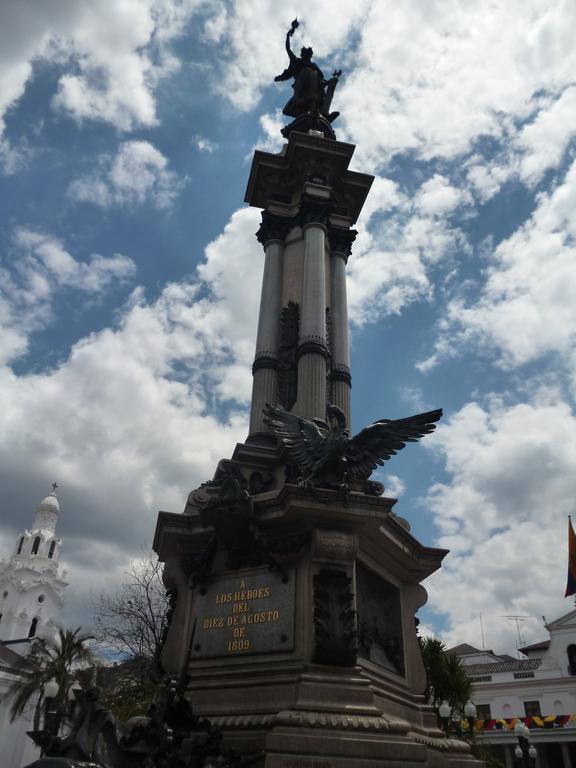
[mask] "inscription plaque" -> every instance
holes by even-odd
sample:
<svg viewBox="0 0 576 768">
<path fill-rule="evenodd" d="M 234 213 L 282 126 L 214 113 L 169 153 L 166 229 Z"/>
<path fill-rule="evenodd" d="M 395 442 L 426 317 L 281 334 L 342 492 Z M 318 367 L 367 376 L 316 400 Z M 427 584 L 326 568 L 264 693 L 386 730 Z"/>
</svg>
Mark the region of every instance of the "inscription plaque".
<svg viewBox="0 0 576 768">
<path fill-rule="evenodd" d="M 294 650 L 295 583 L 296 571 L 290 571 L 284 576 L 267 572 L 258 574 L 225 576 L 211 580 L 195 594 L 195 631 L 192 639 L 191 658 L 204 658 L 287 651 Z"/>
</svg>

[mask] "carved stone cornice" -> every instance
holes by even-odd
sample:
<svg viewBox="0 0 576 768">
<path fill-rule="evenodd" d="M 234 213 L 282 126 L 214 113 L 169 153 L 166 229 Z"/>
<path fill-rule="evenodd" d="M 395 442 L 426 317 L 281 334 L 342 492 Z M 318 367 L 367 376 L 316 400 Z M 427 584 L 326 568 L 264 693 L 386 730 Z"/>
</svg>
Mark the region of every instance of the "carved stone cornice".
<svg viewBox="0 0 576 768">
<path fill-rule="evenodd" d="M 256 234 L 256 238 L 265 248 L 271 241 L 279 241 L 283 243 L 291 230 L 297 223 L 295 218 L 291 217 L 290 218 L 271 213 L 265 209 L 262 213 L 262 220 L 259 228 Z"/>
<path fill-rule="evenodd" d="M 322 711 L 300 710 L 283 710 L 275 714 L 247 714 L 216 716 L 210 718 L 210 722 L 217 727 L 238 728 L 272 727 L 276 725 L 295 727 L 371 731 L 401 734 L 406 734 L 410 727 L 407 721 L 399 718 L 354 714 L 345 714 Z"/>
<path fill-rule="evenodd" d="M 350 229 L 346 229 L 339 227 L 329 226 L 327 232 L 332 254 L 334 255 L 338 254 L 344 256 L 346 263 L 351 253 L 352 245 L 358 233 L 356 230 Z"/>
<path fill-rule="evenodd" d="M 470 744 L 462 740 L 458 739 L 448 738 L 444 736 L 438 738 L 420 732 L 410 731 L 408 735 L 418 743 L 423 744 L 436 750 L 440 750 L 444 752 L 459 753 L 465 754 L 470 753 Z"/>
</svg>

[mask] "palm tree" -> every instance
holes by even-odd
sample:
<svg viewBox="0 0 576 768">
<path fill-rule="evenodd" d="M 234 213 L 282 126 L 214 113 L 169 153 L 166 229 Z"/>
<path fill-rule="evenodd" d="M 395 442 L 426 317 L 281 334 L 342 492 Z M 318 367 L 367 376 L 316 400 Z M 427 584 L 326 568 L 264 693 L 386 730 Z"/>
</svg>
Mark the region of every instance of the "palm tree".
<svg viewBox="0 0 576 768">
<path fill-rule="evenodd" d="M 456 655 L 449 653 L 443 643 L 438 638 L 426 637 L 420 639 L 420 645 L 427 677 L 427 687 L 425 693 L 427 699 L 436 709 L 442 701 L 447 701 L 454 713 L 462 713 L 465 705 L 470 698 L 471 694 L 472 684 L 461 661 Z"/>
<path fill-rule="evenodd" d="M 34 639 L 29 655 L 21 659 L 17 665 L 12 667 L 1 667 L 2 671 L 8 672 L 16 677 L 9 688 L 8 695 L 14 697 L 10 710 L 11 721 L 15 720 L 33 705 L 34 709 L 34 730 L 38 730 L 40 723 L 40 715 L 44 698 L 44 686 L 50 679 L 55 679 L 59 686 L 59 690 L 55 703 L 56 708 L 63 711 L 67 703 L 69 691 L 78 678 L 78 666 L 90 663 L 93 656 L 85 644 L 94 637 L 83 633 L 78 627 L 75 631 L 59 629 L 58 636 L 52 639 L 38 637 Z"/>
</svg>

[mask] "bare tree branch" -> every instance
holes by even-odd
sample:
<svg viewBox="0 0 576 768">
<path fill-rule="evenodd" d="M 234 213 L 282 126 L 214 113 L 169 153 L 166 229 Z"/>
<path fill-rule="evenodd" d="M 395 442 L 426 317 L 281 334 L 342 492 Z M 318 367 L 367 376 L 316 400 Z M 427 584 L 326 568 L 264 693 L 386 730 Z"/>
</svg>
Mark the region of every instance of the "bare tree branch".
<svg viewBox="0 0 576 768">
<path fill-rule="evenodd" d="M 165 588 L 161 579 L 162 567 L 153 553 L 148 552 L 142 560 L 134 562 L 126 573 L 126 579 L 116 594 L 100 594 L 95 600 L 96 635 L 100 643 L 128 658 L 137 657 L 152 664 L 159 653 L 165 626 L 168 604 Z"/>
</svg>

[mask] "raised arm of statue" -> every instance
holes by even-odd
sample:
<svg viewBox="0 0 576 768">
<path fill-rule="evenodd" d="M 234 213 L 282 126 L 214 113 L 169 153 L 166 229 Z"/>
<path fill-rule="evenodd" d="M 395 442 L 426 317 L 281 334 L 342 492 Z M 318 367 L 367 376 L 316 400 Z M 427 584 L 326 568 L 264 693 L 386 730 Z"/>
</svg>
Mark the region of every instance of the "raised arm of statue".
<svg viewBox="0 0 576 768">
<path fill-rule="evenodd" d="M 286 36 L 285 45 L 287 53 L 291 62 L 295 60 L 296 58 L 295 54 L 292 52 L 290 44 L 290 38 L 294 35 L 295 29 L 298 27 L 299 23 L 296 18 L 292 23 L 291 27 L 288 31 Z"/>
<path fill-rule="evenodd" d="M 288 67 L 279 75 L 274 78 L 275 82 L 287 80 L 296 76 L 296 72 L 294 70 L 294 65 L 298 59 L 291 49 L 290 40 L 299 24 L 298 19 L 293 19 L 291 26 L 286 35 L 285 46 L 290 61 Z"/>
</svg>

